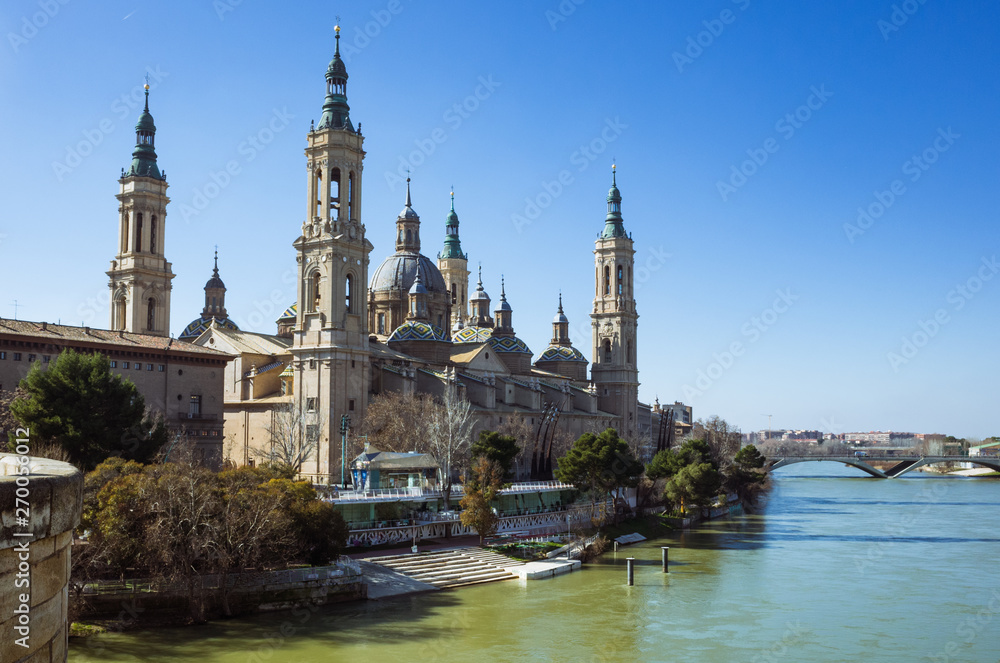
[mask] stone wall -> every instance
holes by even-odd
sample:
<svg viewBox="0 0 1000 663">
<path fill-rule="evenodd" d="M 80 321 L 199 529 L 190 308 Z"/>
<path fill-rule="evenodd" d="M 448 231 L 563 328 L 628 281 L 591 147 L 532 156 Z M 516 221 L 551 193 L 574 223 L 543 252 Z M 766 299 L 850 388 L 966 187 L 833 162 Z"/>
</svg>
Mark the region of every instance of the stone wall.
<svg viewBox="0 0 1000 663">
<path fill-rule="evenodd" d="M 79 524 L 82 506 L 83 476 L 76 468 L 64 462 L 18 455 L 0 455 L 0 661 L 7 663 L 66 661 L 68 626 L 67 617 L 72 531 Z"/>
</svg>

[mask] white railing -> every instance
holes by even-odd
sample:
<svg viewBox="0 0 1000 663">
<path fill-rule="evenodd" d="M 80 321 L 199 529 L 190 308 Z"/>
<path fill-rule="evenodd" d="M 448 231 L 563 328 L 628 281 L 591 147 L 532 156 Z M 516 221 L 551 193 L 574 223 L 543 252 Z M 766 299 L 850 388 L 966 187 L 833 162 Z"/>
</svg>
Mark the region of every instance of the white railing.
<svg viewBox="0 0 1000 663">
<path fill-rule="evenodd" d="M 438 488 L 428 488 L 411 487 L 401 488 L 338 491 L 326 498 L 328 501 L 337 502 L 404 501 L 409 499 L 426 498 L 443 498 L 443 491 Z M 571 484 L 567 484 L 553 481 L 545 482 L 516 483 L 507 488 L 501 489 L 500 494 L 514 494 L 570 490 L 575 487 Z M 454 484 L 451 488 L 451 496 L 459 500 L 464 494 L 464 486 L 460 484 Z"/>
</svg>

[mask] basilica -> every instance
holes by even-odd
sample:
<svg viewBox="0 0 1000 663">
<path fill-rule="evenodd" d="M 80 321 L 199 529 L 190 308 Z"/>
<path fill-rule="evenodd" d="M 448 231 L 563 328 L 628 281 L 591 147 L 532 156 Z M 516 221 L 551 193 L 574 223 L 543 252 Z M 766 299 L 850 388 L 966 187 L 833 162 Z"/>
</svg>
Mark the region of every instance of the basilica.
<svg viewBox="0 0 1000 663">
<path fill-rule="evenodd" d="M 340 55 L 338 27 L 335 53 L 325 73 L 326 94 L 321 117 L 306 133 L 305 159 L 309 175 L 305 193 L 306 213 L 297 237 L 291 237 L 297 268 L 297 299 L 276 322 L 275 334 L 242 331 L 228 316 L 218 257 L 206 286 L 204 310 L 188 324 L 173 347 L 184 346 L 226 359 L 224 377 L 212 371 L 210 402 L 222 401 L 224 441 L 220 455 L 237 464 L 252 464 L 269 442 L 278 415 L 291 416 L 305 428 L 317 448 L 301 466 L 301 475 L 319 483 L 338 482 L 344 463 L 341 440 L 360 431 L 370 401 L 384 393 L 425 394 L 439 399 L 448 396 L 470 402 L 476 431 L 497 429 L 508 418 L 520 417 L 534 430 L 556 428 L 572 437 L 611 426 L 641 449 L 657 445 L 668 420 L 680 430 L 690 425 L 691 410 L 681 404 L 651 407 L 638 401 L 637 311 L 633 287 L 633 240 L 625 227 L 615 173 L 612 168 L 603 226 L 594 248 L 594 297 L 591 312 L 590 363 L 572 341 L 561 295 L 555 305 L 550 344 L 535 354 L 518 335 L 514 304 L 501 279 L 498 299 L 490 296 L 479 269 L 472 273 L 453 197 L 445 219 L 445 236 L 430 239 L 414 206 L 410 179 L 396 224 L 393 252 L 372 266 L 373 245 L 367 238 L 363 210 L 364 135 L 351 119 L 347 93 L 348 73 Z M 151 339 L 169 337 L 172 269 L 164 254 L 168 184 L 155 159 L 155 126 L 149 110 L 148 102 L 139 120 L 133 161 L 121 176 L 119 247 L 108 274 L 111 293 L 110 330 L 125 338 L 128 333 Z M 427 243 L 435 244 L 435 259 L 425 254 Z M 194 399 L 185 392 L 178 400 Z M 216 398 L 220 377 L 224 386 Z"/>
</svg>

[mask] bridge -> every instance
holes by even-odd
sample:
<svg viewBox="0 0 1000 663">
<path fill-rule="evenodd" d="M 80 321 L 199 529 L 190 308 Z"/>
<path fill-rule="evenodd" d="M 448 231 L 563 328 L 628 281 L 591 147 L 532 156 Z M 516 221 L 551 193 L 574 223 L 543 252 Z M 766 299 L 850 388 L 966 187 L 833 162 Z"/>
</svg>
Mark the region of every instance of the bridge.
<svg viewBox="0 0 1000 663">
<path fill-rule="evenodd" d="M 801 455 L 785 455 L 769 458 L 765 468 L 769 471 L 797 463 L 808 462 L 836 462 L 855 467 L 876 478 L 894 478 L 923 466 L 951 462 L 965 462 L 1000 471 L 1000 458 L 996 457 L 969 456 L 961 455 L 939 456 L 903 455 L 827 456 Z M 887 470 L 881 470 L 869 464 L 870 462 L 893 463 Z"/>
</svg>

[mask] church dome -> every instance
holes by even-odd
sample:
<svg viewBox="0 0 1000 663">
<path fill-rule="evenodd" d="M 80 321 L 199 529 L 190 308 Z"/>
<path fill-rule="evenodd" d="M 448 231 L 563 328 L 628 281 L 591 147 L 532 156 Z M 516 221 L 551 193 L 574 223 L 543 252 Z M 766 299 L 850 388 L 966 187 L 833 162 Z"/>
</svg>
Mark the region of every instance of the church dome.
<svg viewBox="0 0 1000 663">
<path fill-rule="evenodd" d="M 567 361 L 588 362 L 579 350 L 571 346 L 562 346 L 552 345 L 547 348 L 536 362 L 555 361 Z"/>
<path fill-rule="evenodd" d="M 233 331 L 240 331 L 237 325 L 227 317 L 222 318 L 202 317 L 194 320 L 188 325 L 178 337 L 179 340 L 188 341 L 193 341 L 211 326 L 213 319 L 217 328 Z"/>
<path fill-rule="evenodd" d="M 422 254 L 406 252 L 398 252 L 389 256 L 376 268 L 371 279 L 369 289 L 373 292 L 383 292 L 398 290 L 408 294 L 416 279 L 417 270 L 419 266 L 424 287 L 431 293 L 437 292 L 444 293 L 447 289 L 444 279 L 436 265 L 428 258 Z"/>
<path fill-rule="evenodd" d="M 493 329 L 485 327 L 466 326 L 453 334 L 453 343 L 458 344 L 484 343 L 489 341 L 492 336 Z"/>
<path fill-rule="evenodd" d="M 497 353 L 521 353 L 532 354 L 526 343 L 516 336 L 505 336 L 501 337 L 493 336 L 489 340 L 490 347 Z"/>
<path fill-rule="evenodd" d="M 420 321 L 407 321 L 395 329 L 388 339 L 389 343 L 400 341 L 441 341 L 448 342 L 447 338 L 441 329 L 436 326 Z"/>
</svg>

